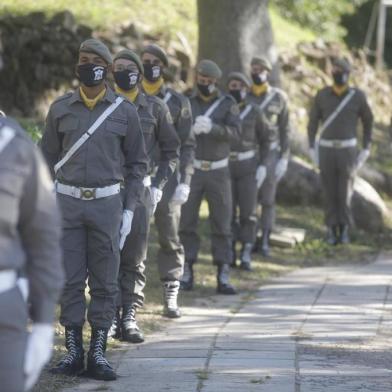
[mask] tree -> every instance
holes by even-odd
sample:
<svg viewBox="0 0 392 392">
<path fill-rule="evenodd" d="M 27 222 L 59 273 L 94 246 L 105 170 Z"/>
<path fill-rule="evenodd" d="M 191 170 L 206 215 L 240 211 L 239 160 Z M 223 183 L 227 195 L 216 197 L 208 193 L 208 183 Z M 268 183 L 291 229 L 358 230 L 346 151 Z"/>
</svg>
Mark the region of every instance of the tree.
<svg viewBox="0 0 392 392">
<path fill-rule="evenodd" d="M 274 66 L 273 83 L 278 84 L 278 78 L 277 55 L 274 43 L 273 33 L 268 10 L 268 0 L 198 0 L 199 42 L 198 55 L 199 59 L 208 58 L 217 62 L 226 76 L 231 71 L 241 71 L 249 75 L 249 62 L 253 56 L 267 56 Z"/>
</svg>

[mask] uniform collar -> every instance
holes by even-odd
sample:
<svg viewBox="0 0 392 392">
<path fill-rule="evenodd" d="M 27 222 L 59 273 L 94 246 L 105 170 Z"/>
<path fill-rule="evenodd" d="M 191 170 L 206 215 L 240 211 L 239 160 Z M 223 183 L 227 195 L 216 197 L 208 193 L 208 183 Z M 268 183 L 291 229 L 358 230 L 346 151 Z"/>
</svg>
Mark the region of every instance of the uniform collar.
<svg viewBox="0 0 392 392">
<path fill-rule="evenodd" d="M 102 101 L 107 101 L 111 103 L 115 102 L 116 97 L 115 93 L 113 91 L 109 86 L 110 85 L 106 84 L 106 92 L 102 99 Z M 78 87 L 73 93 L 70 98 L 68 102 L 68 106 L 76 102 L 83 102 L 83 100 L 80 94 L 80 90 Z"/>
<path fill-rule="evenodd" d="M 202 102 L 206 102 L 199 96 L 199 93 L 197 87 L 196 87 L 193 92 L 191 96 L 192 98 L 196 98 L 200 101 Z M 214 98 L 209 101 L 208 102 L 208 103 L 212 103 L 217 99 L 219 99 L 222 95 L 222 94 L 221 90 L 217 88 L 217 92 Z"/>
</svg>

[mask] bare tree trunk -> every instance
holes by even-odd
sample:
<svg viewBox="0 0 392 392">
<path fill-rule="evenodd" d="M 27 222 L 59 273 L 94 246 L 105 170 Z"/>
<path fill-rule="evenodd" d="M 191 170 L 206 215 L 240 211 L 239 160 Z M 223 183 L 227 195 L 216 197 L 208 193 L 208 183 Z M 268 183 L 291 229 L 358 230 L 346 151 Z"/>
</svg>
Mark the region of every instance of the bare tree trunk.
<svg viewBox="0 0 392 392">
<path fill-rule="evenodd" d="M 274 66 L 272 81 L 275 84 L 279 84 L 279 74 L 277 64 L 277 55 L 274 43 L 274 39 L 268 9 L 268 0 L 198 0 L 199 40 L 199 59 L 208 58 L 217 62 L 226 76 L 231 71 L 241 71 L 249 75 L 250 60 L 254 56 L 267 56 Z"/>
</svg>

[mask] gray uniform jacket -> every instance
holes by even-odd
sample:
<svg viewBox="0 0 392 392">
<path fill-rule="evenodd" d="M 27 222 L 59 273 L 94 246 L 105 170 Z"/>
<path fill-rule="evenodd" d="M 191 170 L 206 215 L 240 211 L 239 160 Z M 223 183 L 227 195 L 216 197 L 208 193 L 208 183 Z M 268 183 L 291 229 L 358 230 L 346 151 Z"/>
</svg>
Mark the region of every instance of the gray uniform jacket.
<svg viewBox="0 0 392 392">
<path fill-rule="evenodd" d="M 198 160 L 215 161 L 221 160 L 227 158 L 230 153 L 230 144 L 241 139 L 241 127 L 238 107 L 234 99 L 230 95 L 225 95 L 223 100 L 210 117 L 213 125 L 210 133 L 204 134 L 196 135 L 196 140 L 197 144 L 195 156 Z M 223 95 L 219 92 L 216 98 L 208 102 L 203 101 L 196 93 L 190 98 L 192 113 L 194 120 L 200 115 L 204 115 L 212 104 Z"/>
<path fill-rule="evenodd" d="M 358 119 L 361 119 L 363 126 L 363 147 L 368 148 L 371 142 L 373 122 L 373 115 L 365 95 L 363 91 L 355 88 L 355 94 L 353 97 L 324 132 L 322 138 L 325 139 L 339 140 L 357 138 Z M 315 140 L 320 122 L 323 123 L 337 108 L 348 92 L 339 96 L 333 91 L 332 87 L 326 87 L 318 92 L 316 96 L 310 112 L 310 117 L 308 127 L 309 146 L 313 148 L 315 144 Z"/>
<path fill-rule="evenodd" d="M 3 126 L 7 126 L 15 130 L 15 136 L 0 153 L 0 270 L 23 270 L 29 281 L 30 289 L 30 317 L 34 323 L 52 323 L 55 312 L 55 306 L 63 285 L 64 275 L 61 260 L 60 240 L 61 236 L 61 223 L 59 211 L 56 206 L 52 179 L 40 152 L 17 123 L 7 118 L 0 118 L 0 140 L 4 137 Z"/>
<path fill-rule="evenodd" d="M 260 96 L 256 96 L 251 93 L 249 94 L 248 99 L 252 102 L 260 106 L 271 94 L 275 94 L 271 100 L 262 111 L 264 126 L 264 131 L 270 143 L 278 142 L 280 149 L 280 157 L 287 157 L 289 153 L 289 141 L 291 130 L 289 118 L 288 99 L 285 92 L 275 87 L 270 87 L 266 93 Z M 268 153 L 266 148 L 260 152 L 261 162 Z"/>
<path fill-rule="evenodd" d="M 167 106 L 168 106 L 173 119 L 175 129 L 181 142 L 180 155 L 180 164 L 179 168 L 180 176 L 180 182 L 190 185 L 191 178 L 194 171 L 193 164 L 196 145 L 196 141 L 194 133 L 192 131 L 192 114 L 189 100 L 185 95 L 181 94 L 170 88 L 163 86 L 157 96 L 162 99 L 168 94 L 172 94 L 170 98 L 167 102 Z"/>
<path fill-rule="evenodd" d="M 125 181 L 125 209 L 133 210 L 143 191 L 144 187 L 142 182 L 147 170 L 147 157 L 140 122 L 134 105 L 125 100 L 101 125 L 94 134 L 60 170 L 57 174 L 57 178 L 61 183 L 83 187 L 102 187 Z M 89 110 L 85 105 L 78 89 L 59 98 L 51 106 L 47 118 L 45 131 L 41 143 L 42 150 L 52 171 L 54 166 L 67 152 L 70 148 L 90 127 L 109 105 L 114 102 L 118 95 L 107 86 L 106 94 L 93 110 Z"/>
<path fill-rule="evenodd" d="M 149 160 L 148 174 L 153 175 L 152 186 L 161 189 L 163 189 L 169 178 L 174 172 L 176 168 L 179 155 L 179 150 L 180 142 L 173 125 L 173 121 L 167 105 L 159 98 L 140 92 L 134 102 L 137 108 L 140 119 L 145 140 L 146 149 Z"/>
</svg>

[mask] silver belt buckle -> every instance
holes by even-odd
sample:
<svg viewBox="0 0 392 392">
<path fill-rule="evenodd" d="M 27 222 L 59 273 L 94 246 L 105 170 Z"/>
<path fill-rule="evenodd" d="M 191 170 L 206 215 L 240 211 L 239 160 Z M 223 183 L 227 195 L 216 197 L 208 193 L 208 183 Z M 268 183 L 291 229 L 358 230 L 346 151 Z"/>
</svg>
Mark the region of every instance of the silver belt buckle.
<svg viewBox="0 0 392 392">
<path fill-rule="evenodd" d="M 89 200 L 97 198 L 96 197 L 96 189 L 94 188 L 79 188 L 80 190 L 80 198 L 85 200 Z"/>
<path fill-rule="evenodd" d="M 339 140 L 334 140 L 332 143 L 334 148 L 341 148 L 343 144 L 343 142 Z"/>
<path fill-rule="evenodd" d="M 238 160 L 239 158 L 239 153 L 237 152 L 230 152 L 230 159 L 234 160 Z"/>
<path fill-rule="evenodd" d="M 211 168 L 212 163 L 208 161 L 201 161 L 201 170 L 206 171 L 210 170 Z"/>
</svg>

